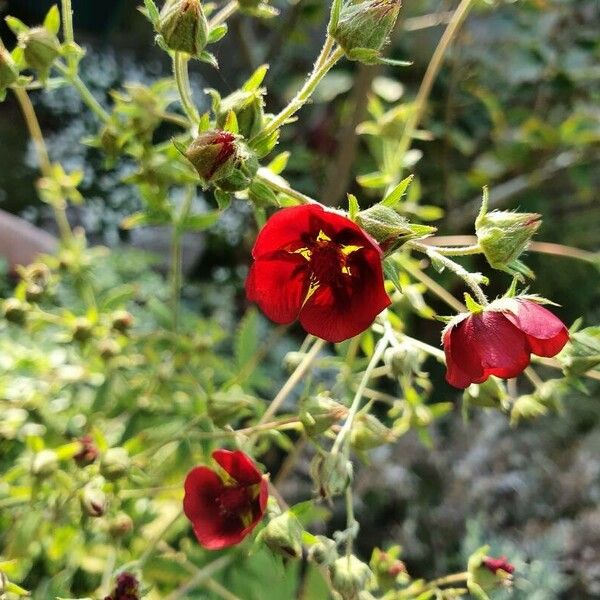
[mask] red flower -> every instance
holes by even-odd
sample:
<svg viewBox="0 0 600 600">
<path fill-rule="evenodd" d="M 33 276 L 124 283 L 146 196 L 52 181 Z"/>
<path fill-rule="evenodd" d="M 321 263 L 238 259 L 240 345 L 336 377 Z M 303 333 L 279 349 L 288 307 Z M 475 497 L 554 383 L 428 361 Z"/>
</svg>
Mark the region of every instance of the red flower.
<svg viewBox="0 0 600 600">
<path fill-rule="evenodd" d="M 376 242 L 356 224 L 343 216 L 315 204 L 282 209 L 274 214 L 259 233 L 252 254 L 255 260 L 246 282 L 247 299 L 256 302 L 270 319 L 278 323 L 287 324 L 298 318 L 305 331 L 331 342 L 339 342 L 354 336 L 368 328 L 378 314 L 391 303 L 385 291 L 381 262 L 382 252 Z"/>
<path fill-rule="evenodd" d="M 491 375 L 506 378 L 516 377 L 530 364 L 530 354 L 547 357 L 555 356 L 562 349 L 569 339 L 567 328 L 558 318 L 537 302 L 523 298 L 496 300 L 479 313 L 458 315 L 445 329 L 443 335 L 443 342 L 447 365 L 446 381 L 457 388 L 465 388 L 472 383 L 482 383 Z"/>
<path fill-rule="evenodd" d="M 498 558 L 489 557 L 485 557 L 482 562 L 482 565 L 492 572 L 495 575 L 499 569 L 509 574 L 513 574 L 515 570 L 515 567 L 509 563 L 507 557 L 502 556 Z"/>
<path fill-rule="evenodd" d="M 187 517 L 192 523 L 197 539 L 203 547 L 214 550 L 223 548 L 237 544 L 252 531 L 264 515 L 268 498 L 268 486 L 267 481 L 247 455 L 240 451 L 217 450 L 211 455 L 224 471 L 224 476 L 205 466 L 196 467 L 188 473 L 185 483 L 184 511 Z"/>
<path fill-rule="evenodd" d="M 118 575 L 116 579 L 116 586 L 111 595 L 106 597 L 105 600 L 139 600 L 140 597 L 139 592 L 139 584 L 135 576 L 128 572 L 123 572 Z"/>
<path fill-rule="evenodd" d="M 84 435 L 78 440 L 81 444 L 81 448 L 78 453 L 74 455 L 74 459 L 79 466 L 82 467 L 89 465 L 95 462 L 99 455 L 99 451 L 90 435 Z"/>
</svg>

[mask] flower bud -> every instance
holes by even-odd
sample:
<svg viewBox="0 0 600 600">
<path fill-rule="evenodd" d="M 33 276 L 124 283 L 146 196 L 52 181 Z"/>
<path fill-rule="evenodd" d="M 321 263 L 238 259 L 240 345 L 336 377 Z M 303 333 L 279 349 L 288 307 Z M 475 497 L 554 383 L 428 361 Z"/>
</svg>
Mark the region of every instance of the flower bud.
<svg viewBox="0 0 600 600">
<path fill-rule="evenodd" d="M 503 556 L 496 558 L 487 556 L 482 560 L 482 565 L 494 574 L 498 574 L 499 570 L 503 571 L 509 574 L 513 574 L 515 570 L 514 566 L 508 562 L 507 556 Z"/>
<path fill-rule="evenodd" d="M 338 557 L 337 546 L 334 541 L 324 536 L 317 536 L 318 541 L 311 546 L 308 553 L 309 560 L 320 566 L 325 566 L 332 565 Z"/>
<path fill-rule="evenodd" d="M 27 305 L 16 298 L 7 298 L 3 304 L 3 314 L 6 320 L 15 324 L 22 325 L 25 323 L 27 312 Z"/>
<path fill-rule="evenodd" d="M 348 557 L 344 556 L 336 560 L 330 568 L 331 582 L 332 586 L 341 596 L 343 600 L 359 600 L 359 595 L 365 588 L 373 575 L 369 567 L 355 556 L 352 555 Z"/>
<path fill-rule="evenodd" d="M 463 394 L 463 399 L 466 404 L 479 407 L 500 409 L 509 407 L 511 400 L 503 381 L 495 377 L 491 377 L 481 384 L 473 384 L 466 388 Z"/>
<path fill-rule="evenodd" d="M 378 548 L 374 549 L 371 557 L 370 566 L 377 580 L 378 587 L 385 591 L 392 589 L 399 583 L 407 583 L 410 579 L 407 572 L 406 566 L 403 561 L 399 560 L 400 546 L 395 546 L 387 551 L 383 551 Z"/>
<path fill-rule="evenodd" d="M 258 160 L 242 140 L 230 132 L 217 130 L 200 133 L 186 150 L 185 155 L 195 168 L 206 185 L 212 183 L 222 190 L 231 192 L 245 190 L 250 184 L 258 169 Z"/>
<path fill-rule="evenodd" d="M 347 415 L 348 408 L 324 394 L 317 394 L 319 395 L 306 397 L 301 403 L 300 408 L 300 419 L 306 432 L 310 437 L 314 437 L 328 430 L 332 425 L 336 423 Z"/>
<path fill-rule="evenodd" d="M 124 310 L 120 310 L 114 312 L 111 316 L 111 326 L 114 330 L 124 333 L 132 327 L 134 323 L 134 317 L 128 311 Z"/>
<path fill-rule="evenodd" d="M 344 492 L 353 479 L 353 470 L 352 463 L 345 458 L 342 454 L 336 452 L 325 455 L 320 454 L 316 455 L 311 464 L 311 475 L 316 485 L 317 490 L 321 497 L 327 499 L 339 495 Z"/>
<path fill-rule="evenodd" d="M 412 238 L 434 232 L 436 228 L 418 225 L 411 225 L 409 221 L 400 215 L 393 209 L 382 204 L 377 204 L 369 208 L 358 213 L 356 220 L 357 224 L 373 237 L 378 242 L 384 253 L 388 254 L 394 251 L 405 242 Z"/>
<path fill-rule="evenodd" d="M 46 449 L 40 451 L 34 456 L 31 467 L 31 472 L 34 476 L 42 478 L 53 474 L 58 469 L 58 455 L 52 450 Z"/>
<path fill-rule="evenodd" d="M 103 516 L 106 512 L 107 504 L 106 494 L 99 488 L 92 485 L 87 485 L 81 492 L 80 498 L 82 509 L 87 515 L 94 518 Z"/>
<path fill-rule="evenodd" d="M 354 449 L 358 451 L 366 451 L 380 446 L 395 440 L 393 432 L 374 416 L 370 414 L 361 414 L 355 420 L 352 428 L 351 437 L 351 444 Z"/>
<path fill-rule="evenodd" d="M 123 537 L 127 535 L 133 531 L 134 525 L 133 521 L 130 516 L 123 512 L 120 512 L 110 521 L 109 526 L 109 531 L 110 535 L 114 538 L 119 538 Z"/>
<path fill-rule="evenodd" d="M 158 25 L 158 31 L 165 43 L 171 50 L 185 52 L 196 57 L 205 47 L 207 43 L 209 30 L 208 23 L 201 5 L 200 0 L 178 0 L 172 4 L 167 3 L 161 12 Z"/>
<path fill-rule="evenodd" d="M 260 534 L 260 538 L 273 552 L 284 555 L 285 557 L 298 558 L 302 557 L 302 535 L 303 529 L 297 518 L 291 512 L 287 511 L 282 514 L 272 519 L 263 530 Z"/>
<path fill-rule="evenodd" d="M 217 127 L 224 127 L 229 113 L 234 112 L 237 120 L 239 132 L 245 139 L 250 139 L 259 133 L 262 128 L 264 120 L 264 103 L 261 90 L 246 91 L 244 90 L 237 90 L 220 101 L 217 116 Z"/>
<path fill-rule="evenodd" d="M 386 43 L 395 25 L 401 6 L 401 0 L 345 0 L 342 6 L 338 22 L 330 35 L 337 41 L 350 59 L 356 59 L 360 58 L 366 62 L 377 62 L 373 60 Z M 370 55 L 370 59 L 365 57 Z"/>
<path fill-rule="evenodd" d="M 98 449 L 90 435 L 85 435 L 78 440 L 81 445 L 81 449 L 74 456 L 75 461 L 79 467 L 84 467 L 93 463 L 97 460 L 99 453 Z"/>
<path fill-rule="evenodd" d="M 19 74 L 17 67 L 9 52 L 0 44 L 0 101 L 4 98 L 6 88 L 17 81 Z"/>
<path fill-rule="evenodd" d="M 72 338 L 79 342 L 84 342 L 89 340 L 92 334 L 92 324 L 86 317 L 80 317 L 75 320 L 73 327 Z"/>
<path fill-rule="evenodd" d="M 106 338 L 99 341 L 98 346 L 98 351 L 102 359 L 109 360 L 120 354 L 121 350 L 120 346 L 114 339 L 110 338 Z"/>
<path fill-rule="evenodd" d="M 489 264 L 494 268 L 507 271 L 512 273 L 520 271 L 529 272 L 526 266 L 515 263 L 541 225 L 541 215 L 534 213 L 521 213 L 509 211 L 500 211 L 494 210 L 488 213 L 488 194 L 486 189 L 480 212 L 475 222 L 475 226 L 478 242 Z"/>
<path fill-rule="evenodd" d="M 24 32 L 19 35 L 19 44 L 24 50 L 24 57 L 26 62 L 29 67 L 38 71 L 43 80 L 46 76 L 54 61 L 61 54 L 61 48 L 57 37 L 52 33 L 43 27 L 36 27 Z"/>
<path fill-rule="evenodd" d="M 127 473 L 130 465 L 130 459 L 127 450 L 121 447 L 115 447 L 107 450 L 104 454 L 101 461 L 100 470 L 101 474 L 107 479 L 112 481 L 118 479 Z"/>
<path fill-rule="evenodd" d="M 467 586 L 474 596 L 479 597 L 485 597 L 486 590 L 492 590 L 500 584 L 507 587 L 511 586 L 512 582 L 512 578 L 515 568 L 504 556 L 498 558 L 494 558 L 487 555 L 489 548 L 486 546 L 479 549 L 469 558 L 468 565 L 468 571 Z"/>
<path fill-rule="evenodd" d="M 571 334 L 570 343 L 558 357 L 563 366 L 565 373 L 570 376 L 580 376 L 600 364 L 600 326 L 591 326 L 575 332 Z"/>
<path fill-rule="evenodd" d="M 139 600 L 140 598 L 139 583 L 136 577 L 130 572 L 121 572 L 116 578 L 116 583 L 111 595 L 104 600 Z"/>
</svg>

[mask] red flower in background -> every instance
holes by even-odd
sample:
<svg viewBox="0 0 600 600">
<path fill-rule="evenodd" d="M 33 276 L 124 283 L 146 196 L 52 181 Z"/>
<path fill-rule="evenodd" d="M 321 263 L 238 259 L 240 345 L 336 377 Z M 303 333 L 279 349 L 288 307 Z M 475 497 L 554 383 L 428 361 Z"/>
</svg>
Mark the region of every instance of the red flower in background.
<svg viewBox="0 0 600 600">
<path fill-rule="evenodd" d="M 491 375 L 503 378 L 512 378 L 522 373 L 529 364 L 531 354 L 547 357 L 555 356 L 562 349 L 569 339 L 568 330 L 560 320 L 536 301 L 524 298 L 504 299 L 493 302 L 480 313 L 459 315 L 449 323 L 443 334 L 443 342 L 447 365 L 446 381 L 457 388 L 464 388 L 473 383 L 482 383 Z"/>
<path fill-rule="evenodd" d="M 128 572 L 123 572 L 118 575 L 116 579 L 116 585 L 114 590 L 111 595 L 106 597 L 105 600 L 140 600 L 139 589 L 139 584 L 135 576 Z"/>
<path fill-rule="evenodd" d="M 354 336 L 368 328 L 378 314 L 391 303 L 385 291 L 382 267 L 382 252 L 376 242 L 355 223 L 343 216 L 315 204 L 282 209 L 274 214 L 260 232 L 252 252 L 254 260 L 245 286 L 248 299 L 257 303 L 270 319 L 281 324 L 291 323 L 298 318 L 307 332 L 331 342 L 339 342 Z"/>
<path fill-rule="evenodd" d="M 509 574 L 513 574 L 515 570 L 515 567 L 509 563 L 507 557 L 502 556 L 498 558 L 489 557 L 485 557 L 482 562 L 482 565 L 492 572 L 495 575 L 499 569 Z"/>
<path fill-rule="evenodd" d="M 201 545 L 207 549 L 216 550 L 237 544 L 249 534 L 263 517 L 268 499 L 268 486 L 267 481 L 247 455 L 240 451 L 215 450 L 211 457 L 219 464 L 223 471 L 223 475 L 205 466 L 196 467 L 186 476 L 183 506 L 185 514 L 192 523 L 195 534 Z"/>
<path fill-rule="evenodd" d="M 95 444 L 94 441 L 90 435 L 84 435 L 79 440 L 81 447 L 78 453 L 74 455 L 74 459 L 79 466 L 82 467 L 89 465 L 95 462 L 98 457 L 99 453 L 98 449 Z"/>
</svg>

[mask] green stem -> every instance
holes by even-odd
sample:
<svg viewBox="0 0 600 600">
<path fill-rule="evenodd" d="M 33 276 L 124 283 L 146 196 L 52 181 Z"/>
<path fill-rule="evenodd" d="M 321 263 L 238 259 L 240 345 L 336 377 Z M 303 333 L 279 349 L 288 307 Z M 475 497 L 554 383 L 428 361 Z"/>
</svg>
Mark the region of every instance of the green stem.
<svg viewBox="0 0 600 600">
<path fill-rule="evenodd" d="M 352 402 L 345 422 L 338 434 L 332 448 L 332 453 L 340 452 L 346 441 L 352 429 L 353 423 L 360 406 L 361 401 L 365 390 L 370 379 L 373 371 L 377 366 L 387 347 L 389 342 L 387 334 L 384 334 L 376 346 L 372 356 L 359 385 Z"/>
<path fill-rule="evenodd" d="M 188 65 L 189 59 L 185 53 L 180 52 L 176 52 L 173 59 L 173 67 L 174 75 L 179 93 L 182 106 L 189 120 L 194 126 L 199 120 L 199 115 L 193 100 L 189 79 Z"/>
<path fill-rule="evenodd" d="M 65 65 L 58 60 L 55 64 L 56 69 L 72 84 L 79 93 L 82 100 L 95 115 L 103 122 L 107 122 L 110 118 L 109 114 L 101 105 L 86 85 L 77 74 L 73 72 L 71 68 Z"/>
<path fill-rule="evenodd" d="M 52 167 L 41 128 L 34 109 L 28 94 L 23 88 L 15 87 L 13 91 L 21 108 L 28 130 L 35 146 L 41 172 L 44 177 L 52 177 Z M 55 219 L 59 229 L 61 239 L 65 241 L 72 238 L 72 231 L 66 215 L 65 204 L 64 200 L 59 203 L 53 203 L 52 207 Z"/>
<path fill-rule="evenodd" d="M 251 140 L 251 144 L 259 138 L 266 138 L 278 129 L 289 119 L 304 106 L 322 79 L 344 54 L 340 48 L 333 50 L 330 55 L 325 54 L 329 51 L 327 41 L 316 61 L 312 72 L 302 87 L 296 95 L 284 109 L 270 121 L 266 127 Z"/>
<path fill-rule="evenodd" d="M 214 575 L 217 572 L 227 567 L 238 557 L 234 554 L 227 554 L 216 559 L 200 569 L 196 573 L 191 579 L 166 597 L 165 600 L 178 600 L 189 597 L 189 592 L 201 585 Z"/>
<path fill-rule="evenodd" d="M 436 248 L 427 245 L 416 241 L 410 241 L 405 244 L 425 254 L 434 260 L 438 262 L 464 280 L 466 284 L 470 287 L 476 297 L 477 301 L 483 306 L 487 306 L 489 302 L 479 283 L 475 279 L 472 274 L 457 263 L 438 252 Z"/>
<path fill-rule="evenodd" d="M 463 256 L 481 254 L 483 251 L 479 244 L 474 244 L 474 245 L 458 247 L 451 247 L 435 246 L 435 251 L 446 256 Z"/>
<path fill-rule="evenodd" d="M 347 530 L 351 531 L 355 524 L 353 493 L 352 486 L 348 485 L 346 489 L 345 496 L 345 502 L 347 518 Z M 348 534 L 346 541 L 346 555 L 348 558 L 351 556 L 353 548 L 353 536 Z"/>
<path fill-rule="evenodd" d="M 427 69 L 395 153 L 397 157 L 397 181 L 402 180 L 402 167 L 404 158 L 411 145 L 414 134 L 423 116 L 433 85 L 443 63 L 444 58 L 447 51 L 467 16 L 474 3 L 474 0 L 462 0 L 454 13 L 435 50 Z M 396 181 L 389 185 L 392 190 L 397 183 Z"/>
<path fill-rule="evenodd" d="M 179 215 L 178 220 L 173 229 L 171 249 L 171 296 L 173 316 L 173 327 L 176 332 L 179 326 L 180 304 L 183 277 L 183 256 L 182 239 L 184 234 L 183 225 L 191 210 L 195 190 L 193 186 L 188 186 L 185 198 Z"/>
<path fill-rule="evenodd" d="M 61 0 L 62 12 L 63 34 L 65 43 L 68 45 L 74 44 L 73 15 L 71 0 Z M 74 73 L 76 69 L 75 57 L 70 54 L 68 58 L 69 69 Z"/>
<path fill-rule="evenodd" d="M 238 10 L 239 6 L 239 2 L 236 0 L 231 0 L 218 12 L 209 20 L 209 29 L 213 30 L 212 29 L 226 21 L 230 17 Z"/>
<path fill-rule="evenodd" d="M 262 182 L 275 192 L 282 193 L 298 201 L 299 204 L 316 204 L 317 201 L 292 188 L 286 183 L 284 179 L 276 175 L 264 167 L 261 167 L 256 175 L 256 179 Z"/>
</svg>

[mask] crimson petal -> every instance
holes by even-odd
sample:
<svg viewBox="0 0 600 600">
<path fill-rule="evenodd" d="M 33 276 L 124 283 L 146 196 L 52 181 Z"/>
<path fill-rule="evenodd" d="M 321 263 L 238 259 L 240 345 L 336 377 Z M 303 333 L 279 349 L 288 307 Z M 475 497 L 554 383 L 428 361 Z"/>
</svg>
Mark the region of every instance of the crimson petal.
<svg viewBox="0 0 600 600">
<path fill-rule="evenodd" d="M 240 451 L 231 451 L 221 449 L 213 451 L 212 455 L 213 459 L 238 483 L 247 486 L 255 485 L 261 482 L 263 477 L 252 460 L 244 453 Z"/>
</svg>

